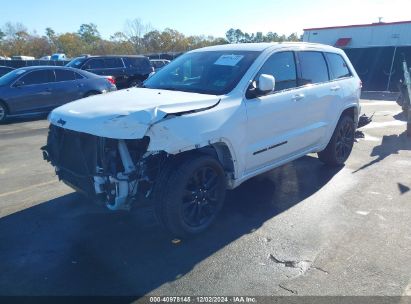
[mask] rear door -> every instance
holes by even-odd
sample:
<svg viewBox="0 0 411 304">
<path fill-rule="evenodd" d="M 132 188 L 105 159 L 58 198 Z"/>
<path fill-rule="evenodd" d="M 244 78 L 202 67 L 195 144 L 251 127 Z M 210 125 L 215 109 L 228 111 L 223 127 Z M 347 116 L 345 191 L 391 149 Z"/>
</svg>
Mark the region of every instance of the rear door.
<svg viewBox="0 0 411 304">
<path fill-rule="evenodd" d="M 120 87 L 124 87 L 127 85 L 128 81 L 128 76 L 126 73 L 125 67 L 123 63 L 123 60 L 119 57 L 109 57 L 104 59 L 106 71 L 105 72 L 107 76 L 112 76 L 114 77 L 116 81 L 116 85 Z"/>
<path fill-rule="evenodd" d="M 334 116 L 340 114 L 335 109 L 340 109 L 344 107 L 344 103 L 356 103 L 358 99 L 358 91 L 359 83 L 352 80 L 354 77 L 343 57 L 341 55 L 334 53 L 324 53 L 326 57 L 330 71 L 330 75 L 332 84 L 331 89 L 334 93 L 335 101 Z M 339 117 L 335 118 L 338 119 Z"/>
<path fill-rule="evenodd" d="M 302 101 L 306 104 L 304 116 L 307 122 L 306 128 L 306 132 L 310 137 L 314 145 L 318 145 L 323 141 L 331 122 L 329 112 L 336 108 L 335 100 L 336 92 L 339 93 L 333 89 L 333 85 L 330 81 L 329 69 L 324 54 L 319 51 L 301 51 L 297 52 L 299 72 L 299 86 L 305 88 L 304 97 Z"/>
<path fill-rule="evenodd" d="M 54 104 L 53 91 L 53 86 L 55 79 L 54 73 L 52 69 L 31 71 L 19 78 L 11 87 L 12 94 L 10 94 L 9 102 L 13 108 L 13 112 L 37 112 L 46 111 L 52 109 Z"/>
<path fill-rule="evenodd" d="M 128 75 L 135 78 L 136 79 L 145 80 L 148 76 L 153 70 L 152 64 L 151 63 L 148 58 L 144 57 L 125 57 L 123 58 L 127 71 Z"/>
<path fill-rule="evenodd" d="M 59 106 L 82 97 L 81 92 L 79 89 L 79 82 L 76 78 L 76 73 L 71 70 L 59 69 L 55 69 L 56 83 L 55 81 L 53 93 L 54 99 L 54 106 Z"/>
</svg>

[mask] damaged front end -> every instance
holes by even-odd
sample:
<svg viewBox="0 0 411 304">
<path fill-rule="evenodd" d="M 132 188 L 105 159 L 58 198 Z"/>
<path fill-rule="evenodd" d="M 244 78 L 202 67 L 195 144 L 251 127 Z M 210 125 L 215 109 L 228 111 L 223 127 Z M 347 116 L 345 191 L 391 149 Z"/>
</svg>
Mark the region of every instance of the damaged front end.
<svg viewBox="0 0 411 304">
<path fill-rule="evenodd" d="M 96 136 L 66 129 L 51 124 L 50 127 L 46 146 L 42 147 L 44 159 L 48 161 L 54 166 L 59 179 L 76 190 L 100 202 L 104 202 L 110 210 L 126 210 L 130 209 L 132 202 L 138 200 L 139 197 L 149 197 L 155 180 L 168 156 L 165 152 L 148 153 L 147 149 L 150 141 L 147 136 L 140 139 L 114 139 Z"/>
</svg>

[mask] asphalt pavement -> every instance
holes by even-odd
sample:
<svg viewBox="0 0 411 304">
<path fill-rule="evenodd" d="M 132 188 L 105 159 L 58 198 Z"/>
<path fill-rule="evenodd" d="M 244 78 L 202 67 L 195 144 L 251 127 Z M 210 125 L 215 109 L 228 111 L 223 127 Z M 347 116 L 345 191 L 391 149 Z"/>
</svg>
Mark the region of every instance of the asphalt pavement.
<svg viewBox="0 0 411 304">
<path fill-rule="evenodd" d="M 229 193 L 221 216 L 210 230 L 194 239 L 177 241 L 162 232 L 149 208 L 136 210 L 132 213 L 112 213 L 88 201 L 57 180 L 52 167 L 42 159 L 40 147 L 45 144 L 48 124 L 44 119 L 22 119 L 0 126 L 0 295 L 124 295 L 134 297 L 145 295 L 237 295 L 252 296 L 275 295 L 376 295 L 392 296 L 411 295 L 411 139 L 405 136 L 406 123 L 400 113 L 401 109 L 394 101 L 362 100 L 362 113 L 371 114 L 375 112 L 374 121 L 362 129 L 364 137 L 359 139 L 345 167 L 332 170 L 319 162 L 315 155 L 309 155 L 249 181 Z"/>
</svg>

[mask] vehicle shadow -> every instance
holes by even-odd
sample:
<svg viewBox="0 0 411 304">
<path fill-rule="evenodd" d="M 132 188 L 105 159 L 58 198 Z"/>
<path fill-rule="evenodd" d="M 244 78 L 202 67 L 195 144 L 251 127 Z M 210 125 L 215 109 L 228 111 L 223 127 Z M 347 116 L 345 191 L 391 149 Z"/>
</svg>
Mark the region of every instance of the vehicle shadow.
<svg viewBox="0 0 411 304">
<path fill-rule="evenodd" d="M 404 194 L 410 191 L 411 190 L 410 187 L 407 186 L 401 183 L 397 183 L 398 188 L 401 194 Z"/>
<path fill-rule="evenodd" d="M 147 220 L 137 221 L 134 215 L 104 212 L 100 207 L 91 205 L 76 193 L 66 195 L 0 219 L 0 295 L 121 295 L 130 296 L 135 299 L 150 292 L 168 282 L 172 282 L 189 272 L 199 263 L 234 241 L 260 227 L 266 222 L 312 195 L 329 182 L 340 169 L 332 169 L 323 165 L 314 157 L 307 156 L 261 176 L 250 180 L 228 194 L 225 206 L 215 225 L 209 230 L 196 238 L 183 240 L 177 244 L 154 223 L 152 214 L 142 212 L 138 215 Z M 124 302 L 131 302 L 128 297 Z"/>
<path fill-rule="evenodd" d="M 29 114 L 24 116 L 8 117 L 4 122 L 0 123 L 0 125 L 5 125 L 22 123 L 46 119 L 48 115 L 48 113 L 42 113 L 38 114 Z"/>
<path fill-rule="evenodd" d="M 398 154 L 402 150 L 411 150 L 411 139 L 407 137 L 406 130 L 404 132 L 398 135 L 397 134 L 387 135 L 384 136 L 380 145 L 374 147 L 370 155 L 371 156 L 378 156 L 373 160 L 352 172 L 356 173 L 370 166 L 383 160 L 387 157 L 393 154 Z"/>
<path fill-rule="evenodd" d="M 401 121 L 407 121 L 407 118 L 404 112 L 401 112 L 393 116 L 394 119 Z"/>
</svg>

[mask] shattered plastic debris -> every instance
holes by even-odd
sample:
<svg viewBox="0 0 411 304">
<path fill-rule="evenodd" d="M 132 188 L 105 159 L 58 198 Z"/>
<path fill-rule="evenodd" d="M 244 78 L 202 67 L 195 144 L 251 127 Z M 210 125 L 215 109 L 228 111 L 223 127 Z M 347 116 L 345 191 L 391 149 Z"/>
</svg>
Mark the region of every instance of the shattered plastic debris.
<svg viewBox="0 0 411 304">
<path fill-rule="evenodd" d="M 357 214 L 365 216 L 369 214 L 371 212 L 367 211 L 356 211 Z"/>
<path fill-rule="evenodd" d="M 278 264 L 282 264 L 286 267 L 294 268 L 299 269 L 301 274 L 306 272 L 307 270 L 314 269 L 322 272 L 328 274 L 329 272 L 319 267 L 311 265 L 312 261 L 308 260 L 297 261 L 293 260 L 283 260 L 277 259 L 274 255 L 270 254 L 268 258 Z"/>
<path fill-rule="evenodd" d="M 290 289 L 280 284 L 278 286 L 283 289 L 287 291 L 296 295 L 299 293 L 295 290 Z"/>
<path fill-rule="evenodd" d="M 369 117 L 364 114 L 359 117 L 358 126 L 357 128 L 360 128 L 365 126 L 372 122 L 372 119 L 375 113 L 374 113 Z"/>
<path fill-rule="evenodd" d="M 365 136 L 363 132 L 362 131 L 358 131 L 358 129 L 355 133 L 354 137 L 356 138 L 354 139 L 362 138 L 366 137 Z"/>
<path fill-rule="evenodd" d="M 284 267 L 298 268 L 302 269 L 305 268 L 304 265 L 311 262 L 312 261 L 306 260 L 301 261 L 285 260 L 280 260 L 271 254 L 270 254 L 269 258 L 276 263 L 283 264 L 286 266 Z"/>
</svg>

